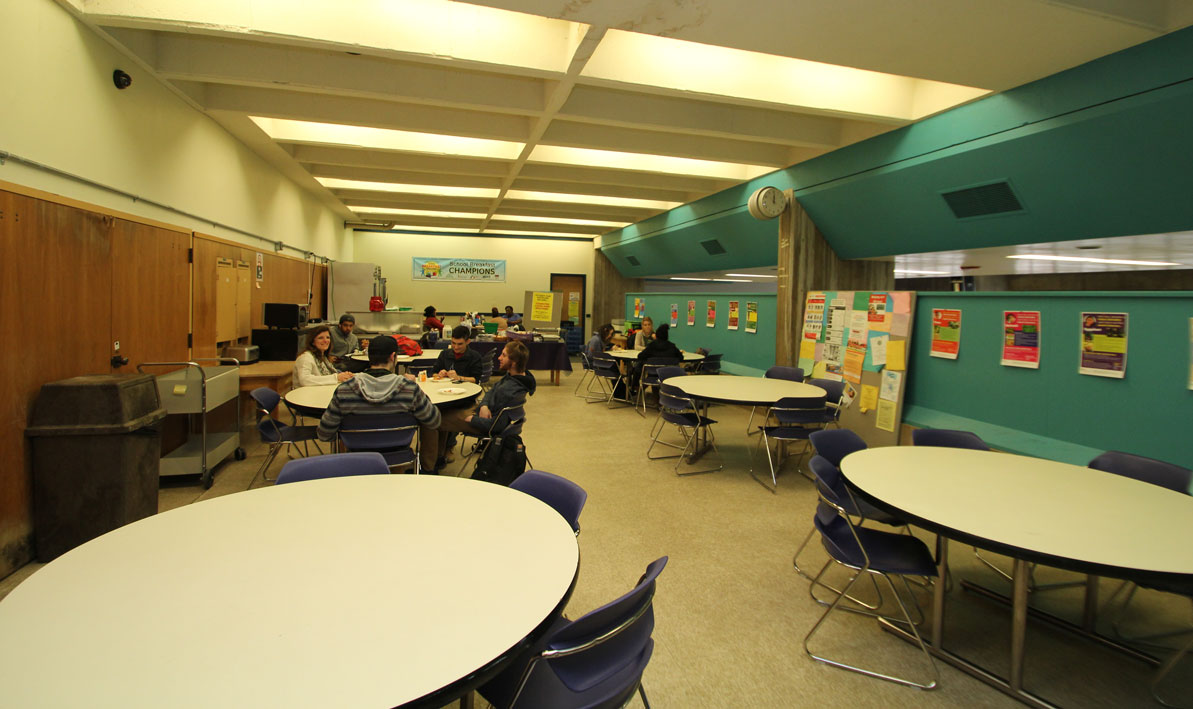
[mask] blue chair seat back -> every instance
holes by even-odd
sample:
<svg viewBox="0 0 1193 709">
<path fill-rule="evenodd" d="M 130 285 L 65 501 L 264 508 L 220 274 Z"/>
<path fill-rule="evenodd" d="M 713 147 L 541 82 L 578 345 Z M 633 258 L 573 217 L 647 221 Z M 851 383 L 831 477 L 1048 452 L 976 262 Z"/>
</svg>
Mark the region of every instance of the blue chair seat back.
<svg viewBox="0 0 1193 709">
<path fill-rule="evenodd" d="M 418 430 L 418 422 L 411 413 L 392 413 L 380 414 L 350 413 L 343 416 L 340 429 L 340 438 L 349 450 L 384 451 L 410 447 Z"/>
<path fill-rule="evenodd" d="M 985 451 L 990 451 L 989 447 L 980 437 L 973 433 L 965 431 L 940 429 L 917 429 L 912 432 L 913 445 L 924 446 L 944 447 Z"/>
<path fill-rule="evenodd" d="M 332 454 L 288 461 L 277 476 L 276 485 L 319 479 L 363 475 L 387 474 L 390 472 L 385 459 L 379 452 L 355 452 L 354 453 Z"/>
<path fill-rule="evenodd" d="M 1146 482 L 1179 492 L 1190 494 L 1190 483 L 1193 476 L 1193 471 L 1167 462 L 1119 451 L 1108 451 L 1096 457 L 1088 464 L 1090 468 Z"/>
<path fill-rule="evenodd" d="M 780 379 L 797 382 L 803 382 L 804 378 L 804 373 L 803 369 L 798 367 L 778 366 L 773 366 L 765 372 L 765 378 Z"/>
<path fill-rule="evenodd" d="M 863 439 L 851 430 L 845 429 L 827 429 L 811 433 L 810 441 L 818 454 L 834 466 L 839 468 L 843 458 L 853 452 L 866 449 L 867 445 Z"/>
<path fill-rule="evenodd" d="M 661 380 L 659 374 L 659 370 L 664 367 L 674 367 L 678 365 L 680 360 L 676 358 L 664 357 L 654 357 L 649 359 L 643 364 L 641 378 L 641 383 L 652 386 L 659 384 Z"/>
<path fill-rule="evenodd" d="M 579 532 L 579 518 L 587 498 L 587 493 L 582 487 L 563 477 L 539 470 L 529 470 L 516 478 L 509 486 L 543 501 L 557 511 L 569 524 L 575 532 Z"/>
<path fill-rule="evenodd" d="M 793 425 L 819 422 L 823 420 L 826 398 L 821 395 L 808 397 L 785 397 L 781 399 L 772 406 L 770 411 L 779 423 L 785 425 Z"/>
<path fill-rule="evenodd" d="M 680 376 L 686 376 L 687 372 L 680 366 L 664 366 L 659 368 L 657 373 L 659 381 L 665 381 L 671 377 Z"/>
</svg>

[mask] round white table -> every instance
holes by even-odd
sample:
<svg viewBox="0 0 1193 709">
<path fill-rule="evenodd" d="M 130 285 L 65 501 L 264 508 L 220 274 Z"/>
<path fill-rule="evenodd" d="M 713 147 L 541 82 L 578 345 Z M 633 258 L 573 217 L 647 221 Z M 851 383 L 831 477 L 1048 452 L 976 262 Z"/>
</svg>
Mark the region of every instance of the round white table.
<svg viewBox="0 0 1193 709">
<path fill-rule="evenodd" d="M 396 356 L 396 362 L 400 364 L 409 364 L 414 362 L 435 361 L 438 357 L 440 350 L 430 350 L 414 356 L 401 354 Z M 351 360 L 368 364 L 369 360 L 367 353 L 355 353 L 348 356 Z"/>
<path fill-rule="evenodd" d="M 937 534 L 1002 553 L 1014 558 L 1010 676 L 1004 680 L 975 670 L 975 665 L 943 648 L 944 582 L 935 584 L 931 646 L 932 653 L 1022 701 L 1045 707 L 1046 702 L 1022 688 L 1028 593 L 1028 562 L 1038 562 L 1079 572 L 1154 582 L 1193 582 L 1193 558 L 1187 543 L 1193 536 L 1193 497 L 1140 481 L 1076 465 L 1004 453 L 937 447 L 897 446 L 863 450 L 844 457 L 840 468 L 850 485 L 872 503 Z M 939 579 L 946 578 L 947 546 L 938 544 Z M 1115 645 L 1100 636 L 1083 633 L 1107 645 Z M 1087 608 L 1096 598 L 1087 598 Z M 1082 632 L 1076 625 L 1067 629 Z"/>
<path fill-rule="evenodd" d="M 433 404 L 438 405 L 461 401 L 476 396 L 483 390 L 479 385 L 471 382 L 454 383 L 446 379 L 437 381 L 429 378 L 426 382 L 417 382 Z M 339 384 L 303 387 L 293 389 L 285 394 L 285 398 L 288 403 L 299 408 L 313 410 L 325 410 L 329 404 L 335 390 Z"/>
<path fill-rule="evenodd" d="M 611 349 L 604 352 L 606 355 L 623 360 L 637 360 L 638 354 L 642 351 L 638 350 L 626 349 L 615 350 Z M 683 358 L 683 362 L 687 363 L 690 362 L 702 361 L 705 357 L 705 355 L 693 352 L 682 352 Z"/>
<path fill-rule="evenodd" d="M 511 652 L 544 630 L 570 597 L 579 564 L 577 540 L 569 524 L 548 505 L 510 488 L 453 477 L 386 475 L 337 478 L 263 488 L 202 501 L 127 525 L 68 552 L 35 573 L 0 603 L 0 683 L 6 707 L 333 707 L 387 707 L 407 704 L 442 706 L 474 687 L 510 660 Z"/>
<path fill-rule="evenodd" d="M 669 379 L 667 383 L 676 386 L 690 396 L 706 401 L 757 406 L 769 406 L 786 397 L 812 397 L 825 395 L 825 391 L 813 385 L 781 379 L 728 375 L 696 375 Z"/>
</svg>

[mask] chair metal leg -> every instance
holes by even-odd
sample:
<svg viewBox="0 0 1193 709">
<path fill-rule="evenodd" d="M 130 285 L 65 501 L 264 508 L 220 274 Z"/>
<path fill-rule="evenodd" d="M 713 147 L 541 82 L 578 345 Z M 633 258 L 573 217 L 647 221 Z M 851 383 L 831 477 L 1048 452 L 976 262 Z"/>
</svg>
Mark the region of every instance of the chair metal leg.
<svg viewBox="0 0 1193 709">
<path fill-rule="evenodd" d="M 266 482 L 273 482 L 277 478 L 271 479 L 266 474 L 269 466 L 273 461 L 284 442 L 278 441 L 279 442 L 272 443 L 264 461 L 257 473 L 257 474 L 261 475 Z"/>
<path fill-rule="evenodd" d="M 1190 651 L 1193 647 L 1193 637 L 1190 641 L 1174 653 L 1159 669 L 1154 677 L 1150 687 L 1153 697 L 1162 705 L 1179 709 L 1182 705 L 1175 703 L 1175 701 L 1170 701 L 1160 693 L 1161 684 L 1165 678 Z M 1190 706 L 1186 704 L 1185 707 Z"/>
<path fill-rule="evenodd" d="M 650 709 L 650 705 L 645 692 L 643 686 L 640 681 L 638 688 L 638 692 L 643 702 L 645 709 Z"/>
</svg>

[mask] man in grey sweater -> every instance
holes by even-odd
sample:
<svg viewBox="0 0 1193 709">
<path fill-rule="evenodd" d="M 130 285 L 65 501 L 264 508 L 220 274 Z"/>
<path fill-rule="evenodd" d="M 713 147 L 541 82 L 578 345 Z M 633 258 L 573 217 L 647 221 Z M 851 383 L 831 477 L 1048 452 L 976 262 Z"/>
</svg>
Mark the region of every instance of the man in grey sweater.
<svg viewBox="0 0 1193 709">
<path fill-rule="evenodd" d="M 411 413 L 420 423 L 420 443 L 430 440 L 435 441 L 431 455 L 437 454 L 438 435 L 436 430 L 442 421 L 440 413 L 415 380 L 394 373 L 397 348 L 396 340 L 391 337 L 378 337 L 370 343 L 369 353 L 370 369 L 338 386 L 318 426 L 318 439 L 325 441 L 334 441 L 341 426 L 343 415 L 356 413 L 369 414 Z"/>
</svg>

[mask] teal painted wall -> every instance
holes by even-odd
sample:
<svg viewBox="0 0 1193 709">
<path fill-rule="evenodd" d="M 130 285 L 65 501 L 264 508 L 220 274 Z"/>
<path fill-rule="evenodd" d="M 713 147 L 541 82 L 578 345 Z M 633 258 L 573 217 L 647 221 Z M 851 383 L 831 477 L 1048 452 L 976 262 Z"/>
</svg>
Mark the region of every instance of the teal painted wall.
<svg viewBox="0 0 1193 709">
<path fill-rule="evenodd" d="M 1120 450 L 1193 467 L 1193 391 L 1187 389 L 1190 371 L 1190 320 L 1193 316 L 1193 292 L 1042 293 L 918 293 L 905 405 L 926 408 L 1102 450 Z M 1129 312 L 1126 374 L 1123 380 L 1077 374 L 1080 312 Z M 1000 366 L 1004 310 L 1041 310 L 1041 362 L 1038 370 Z M 933 308 L 962 309 L 961 341 L 958 360 L 929 357 Z"/>
<path fill-rule="evenodd" d="M 728 373 L 759 376 L 774 364 L 776 309 L 776 296 L 772 294 L 680 293 L 627 293 L 626 298 L 626 319 L 632 319 L 635 297 L 646 301 L 646 314 L 653 318 L 656 326 L 670 322 L 670 305 L 675 302 L 679 307 L 678 325 L 670 329 L 669 339 L 681 349 L 691 352 L 702 346 L 711 353 L 723 353 L 723 369 Z M 759 315 L 758 332 L 745 333 L 746 301 L 758 303 Z M 729 300 L 739 300 L 741 309 L 738 331 L 727 330 Z M 710 299 L 717 302 L 716 327 L 707 328 L 707 303 Z M 687 300 L 696 300 L 696 320 L 693 326 L 687 326 Z"/>
<path fill-rule="evenodd" d="M 764 184 L 792 190 L 841 258 L 849 258 L 1193 229 L 1193 201 L 1184 198 L 1191 183 L 1187 156 L 1193 153 L 1193 132 L 1186 128 L 1193 111 L 1193 28 L 1189 28 L 1009 91 L 1003 92 L 749 182 L 603 236 L 601 248 L 624 275 L 635 277 L 681 272 L 740 268 L 775 264 L 777 223 L 751 219 L 745 207 L 749 194 Z M 1028 209 L 1025 214 L 961 221 L 952 217 L 939 192 L 1008 179 Z M 710 257 L 698 242 L 718 238 L 728 253 Z M 625 260 L 631 254 L 641 262 L 636 268 Z"/>
</svg>

